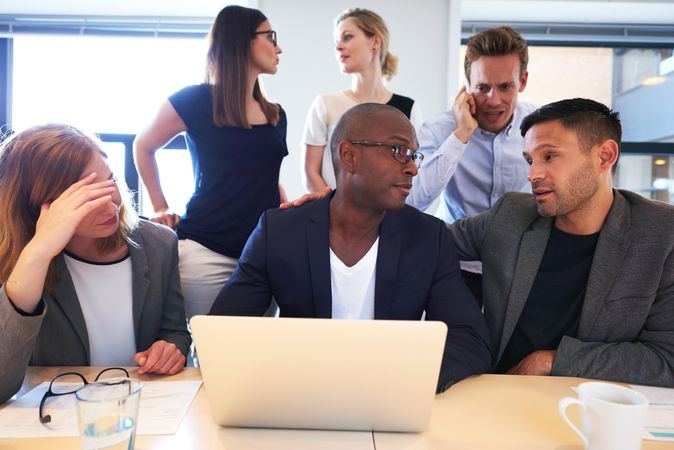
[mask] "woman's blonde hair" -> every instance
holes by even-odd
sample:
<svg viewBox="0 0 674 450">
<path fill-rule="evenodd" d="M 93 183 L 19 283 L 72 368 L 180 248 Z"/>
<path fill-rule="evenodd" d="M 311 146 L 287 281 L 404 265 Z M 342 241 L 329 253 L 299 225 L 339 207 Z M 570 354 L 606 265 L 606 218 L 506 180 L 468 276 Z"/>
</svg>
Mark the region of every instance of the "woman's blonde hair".
<svg viewBox="0 0 674 450">
<path fill-rule="evenodd" d="M 373 11 L 361 8 L 350 8 L 338 16 L 335 22 L 335 27 L 347 19 L 352 19 L 356 24 L 368 37 L 379 36 L 381 40 L 380 63 L 382 74 L 388 81 L 397 73 L 398 57 L 389 52 L 389 31 L 382 17 Z"/>
<path fill-rule="evenodd" d="M 70 186 L 81 178 L 83 172 L 93 156 L 97 153 L 107 159 L 106 153 L 102 151 L 100 141 L 71 126 L 59 124 L 48 124 L 33 127 L 9 137 L 0 148 L 0 284 L 6 282 L 18 259 L 21 252 L 34 235 L 42 204 L 55 200 Z M 132 206 L 128 191 L 121 189 L 122 199 L 119 212 L 119 227 L 113 235 L 98 240 L 97 247 L 102 252 L 115 249 L 124 243 L 134 244 L 129 237 L 137 223 L 137 216 Z M 45 284 L 45 289 L 49 292 L 58 278 L 54 260 L 49 267 Z"/>
</svg>

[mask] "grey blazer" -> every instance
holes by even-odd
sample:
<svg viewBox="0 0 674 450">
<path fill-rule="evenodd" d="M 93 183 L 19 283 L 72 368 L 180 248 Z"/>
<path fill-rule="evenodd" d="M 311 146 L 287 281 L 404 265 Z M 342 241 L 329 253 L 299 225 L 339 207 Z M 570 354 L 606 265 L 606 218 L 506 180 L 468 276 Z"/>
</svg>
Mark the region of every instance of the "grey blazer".
<svg viewBox="0 0 674 450">
<path fill-rule="evenodd" d="M 564 336 L 558 348 L 552 369 L 552 375 L 575 376 L 674 387 L 674 206 L 652 201 L 628 191 L 614 190 L 614 201 L 600 233 L 592 264 L 576 337 Z M 538 216 L 535 200 L 531 194 L 507 193 L 491 209 L 475 217 L 458 221 L 448 227 L 461 259 L 483 261 L 483 277 L 484 313 L 492 334 L 492 347 L 497 350 L 498 362 L 513 332 L 529 294 L 547 243 L 553 218 Z"/>
<path fill-rule="evenodd" d="M 54 295 L 44 292 L 37 315 L 25 315 L 16 310 L 7 297 L 4 287 L 0 288 L 0 384 L 0 402 L 4 402 L 20 388 L 28 365 L 50 365 L 54 366 L 89 365 L 89 345 L 87 327 L 71 277 L 62 255 L 56 258 L 60 279 L 54 287 Z M 184 303 L 179 284 L 177 239 L 174 233 L 167 228 L 147 221 L 141 221 L 131 237 L 137 246 L 129 246 L 132 269 L 133 318 L 137 352 L 145 350 L 159 339 L 174 343 L 186 356 L 191 342 L 185 319 Z"/>
</svg>

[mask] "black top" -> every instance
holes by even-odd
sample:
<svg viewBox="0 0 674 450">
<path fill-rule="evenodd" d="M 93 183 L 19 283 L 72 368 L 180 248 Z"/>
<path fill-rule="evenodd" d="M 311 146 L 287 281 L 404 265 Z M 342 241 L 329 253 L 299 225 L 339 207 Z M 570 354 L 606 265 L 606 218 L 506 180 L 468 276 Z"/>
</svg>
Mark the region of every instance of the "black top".
<svg viewBox="0 0 674 450">
<path fill-rule="evenodd" d="M 504 373 L 518 363 L 529 354 L 537 350 L 553 350 L 557 348 L 563 336 L 575 337 L 577 330 L 593 256 L 599 233 L 588 235 L 575 235 L 566 233 L 553 226 L 541 263 L 530 293 L 511 338 L 495 369 L 495 373 Z"/>
<path fill-rule="evenodd" d="M 391 98 L 386 104 L 390 106 L 394 107 L 398 109 L 402 112 L 409 118 L 411 118 L 411 112 L 414 102 L 414 100 L 408 97 L 402 96 L 394 93 Z"/>
<path fill-rule="evenodd" d="M 210 88 L 207 84 L 188 86 L 169 97 L 170 102 L 187 127 L 186 140 L 191 155 L 195 177 L 195 190 L 186 207 L 186 212 L 176 228 L 179 239 L 191 239 L 218 253 L 235 258 L 239 257 L 249 235 L 255 227 L 262 212 L 279 206 L 280 200 L 278 181 L 282 159 L 288 154 L 286 143 L 286 132 L 287 124 L 285 112 L 280 108 L 280 120 L 276 126 L 269 124 L 253 125 L 250 129 L 226 126 L 218 127 L 213 123 Z"/>
</svg>

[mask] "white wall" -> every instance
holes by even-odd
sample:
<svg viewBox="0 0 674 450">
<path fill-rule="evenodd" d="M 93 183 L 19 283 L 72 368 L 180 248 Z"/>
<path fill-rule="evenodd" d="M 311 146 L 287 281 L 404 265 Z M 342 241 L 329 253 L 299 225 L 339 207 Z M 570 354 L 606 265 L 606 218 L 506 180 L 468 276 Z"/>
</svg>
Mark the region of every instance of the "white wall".
<svg viewBox="0 0 674 450">
<path fill-rule="evenodd" d="M 341 12 L 356 3 L 346 0 L 309 1 L 305 0 L 258 0 L 258 6 L 267 16 L 278 35 L 279 44 L 283 50 L 278 74 L 264 78 L 265 87 L 269 96 L 285 108 L 288 118 L 288 144 L 290 155 L 285 158 L 281 177 L 289 196 L 293 198 L 303 193 L 300 177 L 300 143 L 307 111 L 315 95 L 347 88 L 350 84 L 349 76 L 340 73 L 334 54 L 333 29 L 334 18 Z M 381 0 L 365 0 L 358 2 L 358 6 L 370 9 L 380 14 L 387 23 L 391 36 L 390 51 L 400 57 L 398 73 L 388 85 L 393 91 L 413 98 L 420 104 L 425 119 L 444 110 L 447 97 L 447 80 L 448 50 L 447 37 L 448 11 L 447 0 L 420 0 L 416 2 L 404 2 Z"/>
<path fill-rule="evenodd" d="M 457 70 L 460 61 L 449 61 L 448 31 L 450 3 L 461 0 L 419 0 L 415 1 L 377 0 L 364 0 L 357 2 L 350 0 L 256 0 L 253 5 L 264 12 L 278 33 L 280 45 L 283 51 L 278 73 L 265 79 L 265 86 L 270 97 L 284 106 L 289 119 L 288 138 L 289 155 L 284 161 L 281 178 L 291 199 L 303 193 L 300 177 L 300 142 L 307 109 L 316 94 L 339 90 L 349 86 L 349 77 L 340 73 L 334 56 L 333 31 L 334 18 L 346 8 L 356 6 L 372 9 L 381 15 L 388 24 L 391 35 L 390 51 L 400 57 L 399 72 L 389 85 L 393 91 L 414 98 L 421 106 L 425 120 L 445 110 L 449 95 L 454 95 L 455 87 L 448 93 L 448 66 Z M 568 0 L 564 1 L 546 0 L 462 0 L 459 8 L 455 4 L 453 12 L 459 9 L 464 20 L 512 20 L 633 23 L 671 23 L 674 19 L 674 0 L 631 1 L 611 0 L 594 1 Z"/>
</svg>

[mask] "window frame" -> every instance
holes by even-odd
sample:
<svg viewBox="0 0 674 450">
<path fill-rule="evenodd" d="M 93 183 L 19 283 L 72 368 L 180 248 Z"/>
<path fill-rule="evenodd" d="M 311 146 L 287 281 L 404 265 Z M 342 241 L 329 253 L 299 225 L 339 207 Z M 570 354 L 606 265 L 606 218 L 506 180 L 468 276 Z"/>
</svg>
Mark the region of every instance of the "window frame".
<svg viewBox="0 0 674 450">
<path fill-rule="evenodd" d="M 3 137 L 12 133 L 12 99 L 13 85 L 12 81 L 13 73 L 13 37 L 0 37 L 0 64 L 0 79 L 0 98 L 5 100 L 0 102 L 0 143 Z M 124 145 L 125 161 L 124 179 L 131 194 L 135 209 L 140 213 L 140 203 L 141 197 L 139 177 L 133 156 L 133 142 L 136 136 L 135 134 L 109 133 L 102 131 L 94 131 L 102 142 L 111 143 L 119 143 Z M 171 150 L 188 151 L 186 140 L 183 132 L 161 148 Z M 191 36 L 182 34 L 178 37 L 187 37 L 204 38 L 205 32 Z M 132 37 L 136 34 L 120 33 L 115 33 L 121 36 Z"/>
<path fill-rule="evenodd" d="M 138 173 L 133 156 L 133 142 L 136 136 L 135 134 L 105 133 L 98 133 L 97 135 L 102 142 L 109 143 L 120 143 L 124 145 L 125 151 L 125 169 L 124 178 L 127 186 L 132 195 L 132 198 L 135 209 L 140 213 L 141 199 L 140 185 Z M 188 151 L 185 138 L 182 132 L 161 149 Z"/>
</svg>

